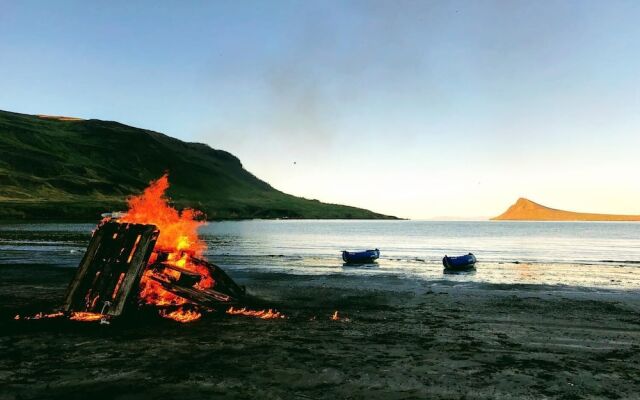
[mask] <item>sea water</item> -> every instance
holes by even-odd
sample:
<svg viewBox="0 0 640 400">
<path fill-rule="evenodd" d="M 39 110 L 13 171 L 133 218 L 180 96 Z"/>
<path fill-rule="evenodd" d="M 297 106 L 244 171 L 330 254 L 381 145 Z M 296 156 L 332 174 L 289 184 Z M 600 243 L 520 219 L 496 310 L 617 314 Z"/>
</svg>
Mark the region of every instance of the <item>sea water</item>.
<svg viewBox="0 0 640 400">
<path fill-rule="evenodd" d="M 600 222 L 521 222 L 475 221 L 471 222 L 314 220 L 253 220 L 212 222 L 201 228 L 201 235 L 208 245 L 206 257 L 231 272 L 235 270 L 274 272 L 289 274 L 343 274 L 367 276 L 388 274 L 410 279 L 474 282 L 562 285 L 601 288 L 640 289 L 640 223 Z M 0 264 L 48 264 L 64 267 L 78 266 L 95 225 L 89 224 L 43 224 L 0 224 Z M 478 259 L 476 272 L 454 275 L 444 274 L 441 261 L 444 255 L 460 255 L 473 252 Z M 345 250 L 362 250 L 374 248 L 381 249 L 381 258 L 375 263 L 356 267 L 343 264 L 340 251 Z"/>
</svg>

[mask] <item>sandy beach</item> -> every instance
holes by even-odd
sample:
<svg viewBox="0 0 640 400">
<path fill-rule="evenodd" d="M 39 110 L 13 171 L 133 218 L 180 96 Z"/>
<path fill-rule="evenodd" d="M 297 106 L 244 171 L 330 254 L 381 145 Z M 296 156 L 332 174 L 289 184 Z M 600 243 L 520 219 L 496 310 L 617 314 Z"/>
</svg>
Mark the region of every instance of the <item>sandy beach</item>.
<svg viewBox="0 0 640 400">
<path fill-rule="evenodd" d="M 640 189 L 634 180 L 640 164 L 640 0 L 596 1 L 307 0 L 303 1 L 0 1 L 0 400 L 640 400 Z"/>
<path fill-rule="evenodd" d="M 640 294 L 635 291 L 596 290 L 565 286 L 492 284 L 438 280 L 428 281 L 391 276 L 360 277 L 339 275 L 299 276 L 279 273 L 235 272 L 232 276 L 265 304 L 286 313 L 287 319 L 266 321 L 253 318 L 211 314 L 194 323 L 181 324 L 147 313 L 137 314 L 107 326 L 58 320 L 14 321 L 12 316 L 49 310 L 59 304 L 74 269 L 37 265 L 0 266 L 0 373 L 1 399 L 172 398 L 277 399 L 407 399 L 430 398 L 457 399 L 556 399 L 637 398 L 640 388 Z M 329 319 L 334 311 L 339 310 L 340 321 Z"/>
</svg>

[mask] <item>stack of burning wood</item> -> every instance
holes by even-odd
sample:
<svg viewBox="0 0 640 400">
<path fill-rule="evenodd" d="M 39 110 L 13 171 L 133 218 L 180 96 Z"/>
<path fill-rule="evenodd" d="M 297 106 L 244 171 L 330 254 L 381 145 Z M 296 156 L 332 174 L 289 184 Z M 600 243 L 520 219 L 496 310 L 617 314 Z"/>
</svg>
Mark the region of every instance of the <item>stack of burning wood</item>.
<svg viewBox="0 0 640 400">
<path fill-rule="evenodd" d="M 209 310 L 240 303 L 245 296 L 245 290 L 234 282 L 221 268 L 200 258 L 193 256 L 186 251 L 170 252 L 153 250 L 160 232 L 156 225 L 127 223 L 109 221 L 100 225 L 94 233 L 75 276 L 68 289 L 63 307 L 64 312 L 95 319 L 95 315 L 104 316 L 103 320 L 121 315 L 130 308 L 142 303 L 154 305 L 162 309 L 163 315 L 180 321 L 200 318 L 197 309 Z"/>
<path fill-rule="evenodd" d="M 203 255 L 207 245 L 198 235 L 198 230 L 204 223 L 198 211 L 187 209 L 179 211 L 169 205 L 165 193 L 170 185 L 166 175 L 149 185 L 141 195 L 130 198 L 128 212 L 107 214 L 94 232 L 86 252 L 68 289 L 61 310 L 51 314 L 40 313 L 23 319 L 57 318 L 63 316 L 78 321 L 106 321 L 142 306 L 156 307 L 161 316 L 181 322 L 189 322 L 199 319 L 204 311 L 224 311 L 231 315 L 242 315 L 266 319 L 285 318 L 282 314 L 271 309 L 259 311 L 236 307 L 246 301 L 245 289 L 234 282 L 220 267 L 205 260 Z M 14 319 L 21 319 L 18 314 Z"/>
<path fill-rule="evenodd" d="M 235 307 L 246 300 L 245 290 L 234 282 L 221 268 L 205 260 L 203 255 L 208 245 L 198 236 L 198 230 L 204 223 L 201 212 L 191 209 L 177 210 L 170 205 L 165 193 L 169 186 L 168 175 L 150 183 L 143 193 L 128 200 L 129 209 L 125 212 L 107 214 L 94 233 L 75 276 L 69 286 L 61 312 L 50 314 L 40 314 L 25 319 L 53 318 L 65 315 L 74 320 L 94 321 L 99 320 L 105 322 L 139 306 L 150 306 L 158 308 L 160 315 L 181 322 L 188 322 L 201 318 L 202 311 L 225 310 L 227 314 L 252 316 L 265 319 L 284 318 L 282 314 L 271 309 L 258 311 Z"/>
</svg>

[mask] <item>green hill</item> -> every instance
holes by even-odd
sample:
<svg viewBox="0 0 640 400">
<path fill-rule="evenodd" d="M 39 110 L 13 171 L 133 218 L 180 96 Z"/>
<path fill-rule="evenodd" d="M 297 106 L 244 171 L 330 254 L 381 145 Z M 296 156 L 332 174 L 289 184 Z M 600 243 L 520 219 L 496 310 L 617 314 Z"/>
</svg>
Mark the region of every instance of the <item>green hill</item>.
<svg viewBox="0 0 640 400">
<path fill-rule="evenodd" d="M 239 159 L 227 152 L 213 149 L 204 144 L 184 142 L 160 133 L 132 127 L 115 122 L 29 115 L 0 111 L 0 219 L 96 220 L 101 212 L 124 209 L 126 196 L 140 192 L 152 180 L 168 171 L 171 184 L 169 195 L 178 207 L 190 206 L 204 211 L 209 219 L 268 218 L 351 218 L 356 219 L 393 218 L 362 209 L 295 197 L 276 190 L 244 169 Z"/>
</svg>

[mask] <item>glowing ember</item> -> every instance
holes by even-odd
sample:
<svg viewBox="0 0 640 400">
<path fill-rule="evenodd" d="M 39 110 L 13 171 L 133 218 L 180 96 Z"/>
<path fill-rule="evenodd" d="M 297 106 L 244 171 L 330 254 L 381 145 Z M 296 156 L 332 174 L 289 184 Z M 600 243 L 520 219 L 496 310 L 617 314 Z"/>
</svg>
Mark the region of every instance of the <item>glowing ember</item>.
<svg viewBox="0 0 640 400">
<path fill-rule="evenodd" d="M 120 219 L 121 222 L 129 223 L 152 224 L 159 228 L 160 234 L 155 246 L 155 251 L 150 258 L 150 265 L 158 259 L 159 252 L 168 254 L 165 263 L 200 275 L 201 279 L 196 285 L 199 289 L 211 288 L 215 283 L 207 269 L 191 261 L 192 257 L 202 257 L 207 245 L 198 236 L 197 229 L 206 223 L 197 219 L 203 216 L 201 212 L 187 208 L 181 212 L 170 206 L 165 193 L 169 186 L 168 177 L 166 174 L 159 179 L 150 183 L 150 185 L 141 195 L 133 197 L 128 201 L 129 209 Z M 180 273 L 166 269 L 158 273 L 148 269 L 142 276 L 140 284 L 140 298 L 145 304 L 160 305 L 181 305 L 186 303 L 185 299 L 163 289 L 159 282 L 149 278 L 153 275 L 169 280 L 178 278 Z"/>
<path fill-rule="evenodd" d="M 336 321 L 340 320 L 340 317 L 337 310 L 333 313 L 333 314 L 331 318 L 331 320 Z"/>
<path fill-rule="evenodd" d="M 237 309 L 231 306 L 226 312 L 227 314 L 232 315 L 238 315 L 255 317 L 263 319 L 282 319 L 286 318 L 285 315 L 277 311 L 271 310 L 273 309 L 254 311 L 256 310 L 250 310 L 246 308 Z"/>
<path fill-rule="evenodd" d="M 200 319 L 202 315 L 201 313 L 196 311 L 186 310 L 181 308 L 175 311 L 169 312 L 165 310 L 161 310 L 159 313 L 162 317 L 174 320 L 178 322 L 185 323 L 191 322 Z"/>
<path fill-rule="evenodd" d="M 69 318 L 76 321 L 98 321 L 105 317 L 103 314 L 86 312 L 72 312 Z M 40 312 L 32 316 L 20 317 L 20 315 L 16 315 L 13 319 L 17 320 L 21 319 L 26 320 L 36 320 L 43 319 L 58 318 L 64 316 L 64 313 L 58 312 L 47 314 Z"/>
<path fill-rule="evenodd" d="M 57 312 L 48 314 L 42 313 L 44 312 L 40 312 L 32 316 L 20 317 L 20 315 L 18 315 L 14 316 L 14 320 L 24 319 L 25 320 L 36 320 L 41 319 L 56 318 L 60 317 L 64 315 L 62 312 Z"/>
<path fill-rule="evenodd" d="M 70 319 L 75 321 L 92 322 L 101 320 L 104 316 L 103 314 L 87 312 L 74 312 L 72 313 L 71 314 Z"/>
</svg>

